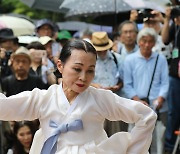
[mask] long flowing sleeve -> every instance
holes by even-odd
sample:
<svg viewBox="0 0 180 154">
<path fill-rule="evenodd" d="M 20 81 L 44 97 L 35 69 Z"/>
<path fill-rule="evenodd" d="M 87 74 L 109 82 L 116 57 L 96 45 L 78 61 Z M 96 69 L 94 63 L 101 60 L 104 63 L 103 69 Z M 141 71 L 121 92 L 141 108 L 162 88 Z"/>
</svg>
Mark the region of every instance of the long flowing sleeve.
<svg viewBox="0 0 180 154">
<path fill-rule="evenodd" d="M 155 124 L 157 117 L 156 113 L 150 108 L 139 102 L 127 99 L 120 97 L 113 93 L 106 91 L 101 92 L 96 95 L 100 95 L 101 100 L 99 104 L 100 109 L 102 112 L 103 116 L 104 116 L 108 119 L 113 121 L 122 120 L 128 123 L 135 123 L 134 127 L 130 133 L 131 138 L 130 140 L 130 144 L 128 145 L 127 154 L 147 154 L 151 143 L 152 137 L 152 133 L 155 126 Z"/>
<path fill-rule="evenodd" d="M 9 97 L 7 97 L 1 93 L 0 94 L 0 119 L 3 120 L 9 121 L 14 120 L 18 121 L 23 120 L 33 120 L 39 117 L 39 112 L 41 104 L 41 101 L 42 103 L 44 98 L 43 95 L 43 90 L 40 90 L 36 88 L 32 91 L 25 91 L 16 95 L 13 95 Z"/>
</svg>

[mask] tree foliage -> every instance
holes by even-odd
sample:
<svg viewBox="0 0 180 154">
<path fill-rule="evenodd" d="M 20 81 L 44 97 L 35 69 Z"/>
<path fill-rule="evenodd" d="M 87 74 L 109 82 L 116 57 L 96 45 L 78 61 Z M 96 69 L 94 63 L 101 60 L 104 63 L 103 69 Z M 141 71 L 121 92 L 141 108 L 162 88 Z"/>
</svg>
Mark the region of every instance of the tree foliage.
<svg viewBox="0 0 180 154">
<path fill-rule="evenodd" d="M 0 0 L 0 14 L 10 14 L 8 13 L 20 14 L 24 15 L 32 19 L 39 19 L 46 18 L 50 19 L 54 21 L 63 20 L 63 15 L 62 15 L 54 12 L 42 10 L 37 9 L 33 9 L 27 6 L 19 0 Z"/>
</svg>

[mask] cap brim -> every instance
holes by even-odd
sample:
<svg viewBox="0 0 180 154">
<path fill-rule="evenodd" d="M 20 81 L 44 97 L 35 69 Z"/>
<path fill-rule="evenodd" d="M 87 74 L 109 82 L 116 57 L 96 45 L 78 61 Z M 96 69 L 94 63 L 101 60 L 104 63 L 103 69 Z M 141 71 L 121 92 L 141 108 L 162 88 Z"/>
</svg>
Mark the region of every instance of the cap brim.
<svg viewBox="0 0 180 154">
<path fill-rule="evenodd" d="M 13 36 L 5 36 L 1 37 L 0 35 L 0 39 L 2 40 L 6 40 L 13 39 L 11 40 L 18 39 L 17 37 Z"/>
<path fill-rule="evenodd" d="M 39 41 L 42 45 L 46 45 L 47 43 L 52 42 L 55 40 L 51 38 L 47 39 L 49 38 L 41 39 L 40 37 Z"/>
<path fill-rule="evenodd" d="M 59 40 L 67 39 L 67 40 L 71 39 L 71 37 L 65 36 L 63 37 L 56 38 Z"/>
</svg>

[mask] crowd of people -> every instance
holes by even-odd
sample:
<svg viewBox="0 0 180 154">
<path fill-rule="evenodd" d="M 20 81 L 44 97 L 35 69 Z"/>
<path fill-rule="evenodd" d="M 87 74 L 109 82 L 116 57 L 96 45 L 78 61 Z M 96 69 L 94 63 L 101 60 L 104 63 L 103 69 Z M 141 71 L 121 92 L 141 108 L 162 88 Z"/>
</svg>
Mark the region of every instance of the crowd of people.
<svg viewBox="0 0 180 154">
<path fill-rule="evenodd" d="M 173 133 L 180 128 L 180 45 L 180 9 L 172 16 L 173 8 L 167 7 L 164 17 L 160 11 L 151 10 L 152 17 L 147 16 L 143 18 L 143 28 L 139 29 L 137 25 L 138 15 L 137 10 L 132 10 L 129 19 L 119 24 L 118 31 L 113 35 L 103 31 L 96 31 L 89 29 L 82 30 L 78 38 L 74 38 L 72 34 L 66 30 L 59 30 L 51 20 L 47 19 L 37 20 L 35 32 L 39 40 L 24 44 L 18 42 L 18 37 L 14 36 L 12 29 L 6 28 L 0 29 L 0 78 L 2 97 L 0 94 L 0 119 L 2 124 L 1 143 L 2 149 L 0 154 L 19 154 L 38 153 L 45 154 L 47 150 L 57 151 L 63 154 L 74 152 L 78 154 L 85 153 L 119 153 L 124 154 L 129 153 L 147 154 L 148 150 L 152 154 L 172 154 L 177 136 Z M 70 121 L 75 120 L 78 126 L 69 131 L 73 131 L 59 137 L 57 149 L 47 141 L 52 134 L 53 130 L 48 122 L 52 120 L 56 121 L 57 123 L 71 125 Z M 55 135 L 68 131 L 61 124 L 60 131 Z M 83 121 L 83 128 L 85 131 L 78 133 L 82 128 L 81 122 Z M 30 153 L 31 143 L 33 143 Z"/>
</svg>

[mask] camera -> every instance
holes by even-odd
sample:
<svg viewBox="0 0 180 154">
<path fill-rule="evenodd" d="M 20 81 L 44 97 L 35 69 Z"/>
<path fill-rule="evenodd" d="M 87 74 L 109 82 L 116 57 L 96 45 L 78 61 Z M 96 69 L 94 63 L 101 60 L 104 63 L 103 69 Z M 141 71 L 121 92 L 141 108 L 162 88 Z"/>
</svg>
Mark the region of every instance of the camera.
<svg viewBox="0 0 180 154">
<path fill-rule="evenodd" d="M 178 5 L 176 6 L 174 6 L 171 11 L 171 16 L 170 14 L 171 18 L 172 19 L 173 19 L 179 16 L 180 16 L 180 6 Z"/>
<path fill-rule="evenodd" d="M 10 57 L 12 53 L 12 51 L 6 51 L 5 54 L 6 59 L 10 59 Z"/>
<path fill-rule="evenodd" d="M 140 9 L 142 10 L 138 10 L 138 20 L 143 21 L 144 18 L 154 18 L 155 16 L 156 15 L 151 13 L 152 9 Z"/>
</svg>

